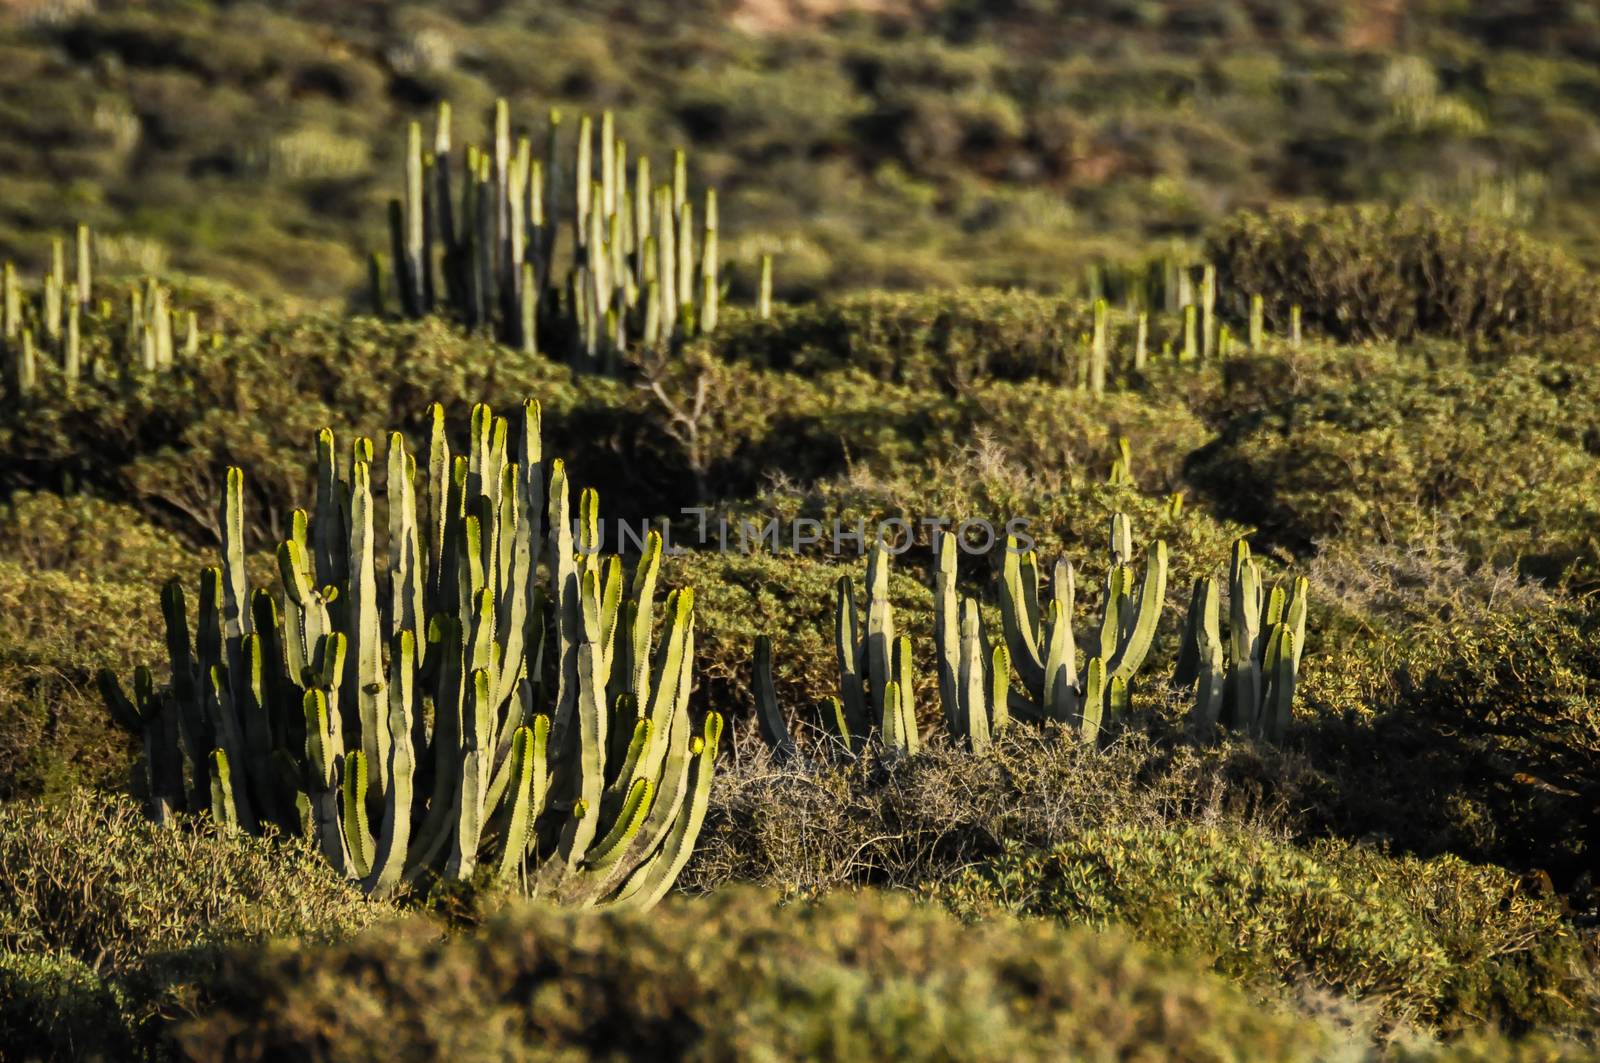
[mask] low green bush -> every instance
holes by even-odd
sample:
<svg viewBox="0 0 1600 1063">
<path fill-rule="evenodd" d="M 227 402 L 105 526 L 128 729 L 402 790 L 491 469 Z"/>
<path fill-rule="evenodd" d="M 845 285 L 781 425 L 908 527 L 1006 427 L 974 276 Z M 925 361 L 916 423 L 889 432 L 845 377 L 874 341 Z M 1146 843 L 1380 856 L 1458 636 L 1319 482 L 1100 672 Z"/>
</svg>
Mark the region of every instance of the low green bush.
<svg viewBox="0 0 1600 1063">
<path fill-rule="evenodd" d="M 13 952 L 0 948 L 0 1039 L 17 1060 L 62 1059 L 132 1060 L 143 1055 L 132 1017 L 126 1014 L 128 996 L 90 964 L 69 954 Z"/>
<path fill-rule="evenodd" d="M 1600 282 L 1565 252 L 1493 223 L 1461 220 L 1432 209 L 1371 206 L 1281 207 L 1235 215 L 1213 232 L 1208 253 L 1218 267 L 1221 290 L 1236 303 L 1254 293 L 1264 297 L 1268 319 L 1287 322 L 1292 305 L 1301 306 L 1305 326 L 1341 340 L 1402 339 L 1429 334 L 1491 345 L 1506 337 L 1543 338 L 1581 331 L 1593 338 L 1600 329 Z"/>
<path fill-rule="evenodd" d="M 1449 853 L 1549 877 L 1561 891 L 1579 890 L 1573 902 L 1581 906 L 1600 848 L 1600 627 L 1586 606 L 1488 575 L 1472 578 L 1444 566 L 1412 570 L 1413 577 L 1432 581 L 1432 588 L 1396 581 L 1394 555 L 1365 550 L 1351 559 L 1361 570 L 1329 566 L 1317 569 L 1330 606 L 1322 615 L 1324 652 L 1303 690 L 1308 711 L 1298 734 L 1306 771 L 1284 780 L 1283 799 L 1300 810 L 1305 830 L 1388 839 L 1397 849 L 1424 854 Z M 1361 580 L 1390 585 L 1387 603 L 1366 604 Z M 1391 602 L 1410 598 L 1408 608 Z"/>
<path fill-rule="evenodd" d="M 1234 827 L 1195 825 L 1165 827 L 1134 825 L 1087 831 L 1049 850 L 1010 848 L 998 861 L 967 871 L 944 894 L 959 911 L 1000 909 L 1100 927 L 1120 924 L 1160 948 L 1199 954 L 1232 978 L 1303 981 L 1376 1003 L 1388 1020 L 1416 1020 L 1454 1032 L 1488 1023 L 1516 1032 L 1580 1027 L 1595 1032 L 1600 998 L 1582 943 L 1554 899 L 1530 896 L 1515 876 L 1499 868 L 1471 865 L 1451 856 L 1425 861 L 1340 842 L 1322 842 L 1303 849 Z"/>
<path fill-rule="evenodd" d="M 0 609 L 6 617 L 7 636 L 0 643 L 0 800 L 63 791 L 80 784 L 121 787 L 129 782 L 134 742 L 110 727 L 93 678 L 100 667 L 124 669 L 163 657 L 159 603 L 150 585 L 82 576 L 8 560 L 0 562 Z M 104 524 L 56 556 L 70 567 L 89 567 L 92 558 L 117 556 L 114 528 Z M 139 533 L 130 525 L 129 552 L 122 558 L 138 568 L 166 555 L 161 544 L 147 555 L 138 544 Z M 18 553 L 50 553 L 52 532 L 18 545 Z"/>
<path fill-rule="evenodd" d="M 19 1058 L 132 1058 L 154 1049 L 160 1017 L 190 1010 L 207 989 L 224 947 L 282 937 L 324 944 L 394 913 L 393 907 L 366 899 L 331 873 L 308 844 L 217 833 L 200 820 L 170 830 L 155 826 L 131 799 L 78 791 L 57 802 L 0 804 L 0 865 L 5 868 L 6 888 L 0 892 L 0 1044 Z"/>
<path fill-rule="evenodd" d="M 879 380 L 956 392 L 984 379 L 1013 381 L 1038 379 L 1075 385 L 1084 342 L 1094 328 L 1091 300 L 985 288 L 954 288 L 922 293 L 863 292 L 806 305 L 779 308 L 767 322 L 748 314 L 732 314 L 716 345 L 729 358 L 811 375 L 835 368 L 853 367 Z M 1131 314 L 1112 313 L 1110 339 L 1114 366 L 1131 361 L 1137 324 Z M 1153 358 L 1167 341 L 1181 346 L 1181 324 L 1162 318 L 1151 322 L 1149 348 Z"/>
<path fill-rule="evenodd" d="M 333 1045 L 341 1058 L 565 1059 L 570 1058 L 913 1060 L 1112 1058 L 1307 1060 L 1323 1055 L 1335 1039 L 1324 1026 L 1259 1006 L 1216 977 L 1138 946 L 1124 937 L 999 920 L 973 927 L 901 897 L 867 892 L 779 908 L 768 893 L 743 890 L 694 899 L 671 899 L 650 913 L 564 913 L 536 907 L 513 907 L 473 933 L 442 939 L 428 922 L 390 926 L 333 949 L 275 948 L 238 957 L 214 986 L 213 1008 L 174 1033 L 186 1060 L 323 1058 Z"/>
<path fill-rule="evenodd" d="M 1325 539 L 1399 545 L 1429 539 L 1445 528 L 1473 561 L 1516 566 L 1528 576 L 1591 587 L 1600 576 L 1600 552 L 1592 530 L 1600 520 L 1600 385 L 1594 374 L 1518 356 L 1493 367 L 1454 366 L 1437 368 L 1395 362 L 1364 379 L 1335 385 L 1232 418 L 1215 442 L 1195 451 L 1188 464 L 1188 475 L 1222 514 L 1260 528 L 1265 537 L 1303 554 Z"/>
<path fill-rule="evenodd" d="M 153 523 L 132 507 L 85 495 L 61 496 L 46 492 L 20 491 L 0 507 L 0 540 L 7 544 L 8 558 L 35 572 L 51 571 L 79 580 L 108 580 L 117 582 L 159 584 L 194 567 L 186 543 Z"/>
<path fill-rule="evenodd" d="M 198 819 L 173 829 L 158 827 L 129 798 L 78 791 L 57 802 L 0 804 L 0 862 L 7 870 L 8 889 L 0 897 L 0 947 L 15 952 L 65 953 L 107 970 L 117 971 L 164 952 L 199 945 L 227 944 L 293 934 L 327 941 L 393 910 L 370 900 L 326 870 L 310 846 L 283 839 L 272 841 L 213 831 Z"/>
</svg>

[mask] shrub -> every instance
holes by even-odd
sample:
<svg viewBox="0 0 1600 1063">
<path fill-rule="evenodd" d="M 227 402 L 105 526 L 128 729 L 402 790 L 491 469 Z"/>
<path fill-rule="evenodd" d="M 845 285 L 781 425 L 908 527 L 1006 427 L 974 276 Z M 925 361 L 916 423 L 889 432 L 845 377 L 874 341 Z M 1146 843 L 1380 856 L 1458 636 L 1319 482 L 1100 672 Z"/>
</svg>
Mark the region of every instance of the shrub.
<svg viewBox="0 0 1600 1063">
<path fill-rule="evenodd" d="M 1475 342 L 1495 342 L 1507 336 L 1542 337 L 1600 330 L 1600 287 L 1593 276 L 1562 251 L 1491 223 L 1460 220 L 1426 208 L 1342 207 L 1280 207 L 1235 215 L 1212 235 L 1209 253 L 1218 266 L 1221 288 L 1237 299 L 1253 293 L 1263 295 L 1269 319 L 1286 322 L 1292 305 L 1301 305 L 1305 324 L 1343 341 L 1437 335 Z"/>
<path fill-rule="evenodd" d="M 0 891 L 0 1043 L 19 1058 L 136 1058 L 153 1052 L 161 1015 L 191 1011 L 217 971 L 221 947 L 285 936 L 324 944 L 394 912 L 391 907 L 366 900 L 331 873 L 309 847 L 218 833 L 199 821 L 174 829 L 157 828 L 130 799 L 78 792 L 55 804 L 0 804 L 0 865 L 6 868 L 7 889 Z"/>
<path fill-rule="evenodd" d="M 757 882 L 801 897 L 867 885 L 909 890 L 933 889 L 958 877 L 968 866 L 1000 857 L 1007 843 L 1048 848 L 1091 830 L 1129 824 L 1161 825 L 1191 817 L 1277 829 L 1287 818 L 1270 790 L 1272 770 L 1228 744 L 1209 751 L 1155 742 L 1149 734 L 1130 729 L 1103 751 L 1086 748 L 1055 727 L 1013 728 L 995 742 L 990 756 L 978 757 L 937 737 L 926 742 L 920 754 L 892 772 L 868 758 L 852 763 L 824 762 L 813 767 L 777 766 L 768 759 L 752 725 L 712 799 L 700 847 L 680 883 L 691 892 L 715 889 L 737 882 Z"/>
<path fill-rule="evenodd" d="M 103 786 L 124 786 L 132 763 L 132 741 L 106 726 L 103 706 L 93 684 L 98 667 L 126 668 L 163 655 L 159 609 L 146 586 L 86 576 L 82 578 L 9 560 L 0 562 L 0 609 L 6 617 L 7 636 L 0 645 L 0 800 L 65 790 L 80 783 Z M 71 549 L 80 557 L 118 553 L 117 549 L 93 545 L 87 540 Z M 130 545 L 129 562 L 145 565 L 140 546 Z M 51 549 L 47 543 L 36 546 L 41 555 Z M 132 545 L 140 536 L 130 528 Z"/>
<path fill-rule="evenodd" d="M 49 570 L 80 580 L 110 580 L 129 583 L 159 583 L 193 567 L 184 543 L 171 533 L 152 524 L 134 508 L 84 495 L 66 497 L 25 491 L 16 494 L 0 508 L 0 541 L 7 543 L 9 558 L 36 572 Z"/>
<path fill-rule="evenodd" d="M 1453 1030 L 1492 1022 L 1517 1030 L 1595 1024 L 1596 988 L 1579 940 L 1553 899 L 1529 896 L 1513 875 L 1498 868 L 1473 866 L 1451 856 L 1423 862 L 1341 842 L 1320 842 L 1304 850 L 1236 827 L 1191 825 L 1168 828 L 1135 825 L 1087 831 L 1047 851 L 1010 847 L 1002 858 L 964 874 L 945 893 L 958 910 L 981 910 L 989 906 L 1094 926 L 1123 925 L 1157 947 L 1207 956 L 1218 970 L 1236 978 L 1301 980 L 1378 1003 L 1389 1020 L 1417 1019 Z"/>
<path fill-rule="evenodd" d="M 1600 637 L 1593 614 L 1566 599 L 1544 597 L 1503 579 L 1488 588 L 1504 600 L 1474 604 L 1467 592 L 1490 581 L 1463 579 L 1442 566 L 1436 593 L 1399 586 L 1393 594 L 1419 599 L 1413 608 L 1432 610 L 1424 619 L 1397 608 L 1363 610 L 1347 590 L 1352 579 L 1325 568 L 1318 582 L 1340 606 L 1325 614 L 1327 656 L 1320 659 L 1304 694 L 1315 713 L 1303 722 L 1300 737 L 1308 769 L 1281 796 L 1301 810 L 1306 829 L 1385 838 L 1401 849 L 1424 854 L 1447 852 L 1547 876 L 1562 890 L 1585 888 L 1600 849 L 1600 724 L 1594 693 L 1600 686 Z M 1383 555 L 1370 551 L 1357 555 L 1381 582 L 1393 578 L 1382 570 Z"/>
<path fill-rule="evenodd" d="M 978 288 L 958 288 L 921 294 L 864 292 L 804 306 L 781 308 L 769 322 L 746 315 L 730 315 L 728 329 L 718 337 L 718 348 L 728 357 L 809 375 L 835 368 L 853 367 L 875 378 L 916 387 L 959 390 L 983 378 L 1012 381 L 1038 379 L 1075 385 L 1082 340 L 1093 329 L 1093 310 L 1089 300 Z M 1125 357 L 1133 350 L 1135 323 L 1130 315 L 1113 314 L 1111 348 Z M 1153 353 L 1176 331 L 1171 321 L 1152 322 L 1150 342 Z"/>
<path fill-rule="evenodd" d="M 535 907 L 514 907 L 475 933 L 442 940 L 426 922 L 392 927 L 327 951 L 280 947 L 236 959 L 216 987 L 216 1010 L 178 1028 L 175 1037 L 188 1059 L 320 1058 L 333 1044 L 344 1059 L 461 1058 L 943 1059 L 1049 1058 L 1312 1059 L 1331 1044 L 1326 1028 L 1254 1006 L 1237 990 L 1187 964 L 1165 958 L 1121 937 L 999 921 L 968 929 L 940 912 L 892 895 L 865 893 L 779 908 L 766 893 L 742 890 L 701 899 L 669 901 L 651 913 L 564 914 Z"/>
<path fill-rule="evenodd" d="M 15 952 L 63 953 L 112 971 L 123 970 L 164 951 L 296 934 L 327 941 L 371 921 L 390 909 L 362 899 L 358 892 L 327 871 L 309 846 L 214 832 L 197 821 L 178 829 L 157 828 L 129 798 L 78 792 L 56 803 L 0 805 L 0 861 L 7 869 L 8 889 L 0 898 L 0 947 Z"/>
<path fill-rule="evenodd" d="M 21 1059 L 134 1059 L 140 1055 L 137 1039 L 123 1011 L 127 999 L 91 965 L 68 954 L 36 953 L 13 953 L 0 948 L 0 1040 Z"/>
<path fill-rule="evenodd" d="M 1496 367 L 1391 365 L 1361 380 L 1333 386 L 1233 419 L 1215 442 L 1195 452 L 1188 465 L 1189 477 L 1210 496 L 1225 515 L 1260 528 L 1267 539 L 1304 553 L 1324 539 L 1394 544 L 1422 541 L 1452 527 L 1456 542 L 1474 562 L 1516 566 L 1529 576 L 1586 587 L 1600 577 L 1600 556 L 1590 530 L 1600 521 L 1600 385 L 1590 373 L 1517 357 Z"/>
</svg>

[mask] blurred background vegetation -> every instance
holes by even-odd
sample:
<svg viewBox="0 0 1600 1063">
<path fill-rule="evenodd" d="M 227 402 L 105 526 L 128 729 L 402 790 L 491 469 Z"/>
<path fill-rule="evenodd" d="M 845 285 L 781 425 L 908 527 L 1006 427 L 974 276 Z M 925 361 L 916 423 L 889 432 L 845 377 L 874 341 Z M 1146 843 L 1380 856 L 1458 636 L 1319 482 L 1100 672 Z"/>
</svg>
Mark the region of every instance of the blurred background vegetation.
<svg viewBox="0 0 1600 1063">
<path fill-rule="evenodd" d="M 84 220 L 98 229 L 107 266 L 199 274 L 300 300 L 347 300 L 364 285 L 363 249 L 384 249 L 383 201 L 397 185 L 405 120 L 427 117 L 440 99 L 454 103 L 462 139 L 480 139 L 493 98 L 504 94 L 539 143 L 545 107 L 616 111 L 620 136 L 659 159 L 677 145 L 692 146 L 693 181 L 720 187 L 735 285 L 748 291 L 761 253 L 777 256 L 779 295 L 792 299 L 866 286 L 911 289 L 974 283 L 1074 292 L 1087 266 L 1196 240 L 1211 220 L 1242 207 L 1287 201 L 1412 201 L 1513 224 L 1562 243 L 1590 264 L 1600 260 L 1600 12 L 1580 0 L 875 0 L 650 0 L 202 3 L 197 0 L 8 0 L 0 5 L 0 254 L 37 269 L 48 249 L 42 237 Z"/>
</svg>

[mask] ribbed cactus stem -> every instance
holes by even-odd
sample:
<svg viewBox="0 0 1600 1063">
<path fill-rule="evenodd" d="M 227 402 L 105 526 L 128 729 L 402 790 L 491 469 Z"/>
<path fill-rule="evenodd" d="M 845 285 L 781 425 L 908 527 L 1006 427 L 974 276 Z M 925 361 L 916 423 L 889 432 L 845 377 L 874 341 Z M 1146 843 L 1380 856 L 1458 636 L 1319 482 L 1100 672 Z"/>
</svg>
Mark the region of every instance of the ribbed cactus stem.
<svg viewBox="0 0 1600 1063">
<path fill-rule="evenodd" d="M 977 602 L 968 597 L 962 605 L 960 671 L 958 676 L 961 701 L 961 726 L 954 737 L 966 740 L 973 753 L 983 754 L 990 748 L 991 729 L 990 725 L 992 688 L 987 681 L 987 661 L 984 653 L 981 626 Z"/>
<path fill-rule="evenodd" d="M 895 639 L 893 657 L 893 678 L 889 684 L 894 690 L 894 697 L 886 698 L 893 723 L 892 730 L 886 719 L 885 726 L 886 744 L 899 749 L 908 755 L 914 755 L 920 750 L 920 736 L 915 710 L 915 684 L 912 643 L 909 637 L 902 635 Z"/>
<path fill-rule="evenodd" d="M 865 697 L 865 688 L 863 671 L 864 659 L 859 621 L 851 579 L 848 575 L 842 575 L 836 583 L 835 618 L 835 647 L 840 686 L 839 696 L 852 732 L 859 736 L 865 736 L 869 728 Z"/>
<path fill-rule="evenodd" d="M 771 641 L 768 636 L 762 635 L 756 638 L 753 666 L 752 687 L 755 697 L 758 724 L 763 737 L 776 760 L 783 762 L 792 758 L 797 751 L 778 703 L 772 673 L 772 656 Z"/>
<path fill-rule="evenodd" d="M 763 254 L 761 260 L 761 267 L 758 300 L 758 315 L 761 320 L 766 320 L 770 319 L 772 312 L 773 280 L 773 258 L 771 254 Z"/>
<path fill-rule="evenodd" d="M 601 175 L 600 200 L 601 210 L 607 219 L 615 215 L 618 210 L 616 176 L 616 158 L 617 150 L 614 117 L 612 112 L 608 110 L 602 113 L 600 136 Z"/>
<path fill-rule="evenodd" d="M 423 188 L 424 172 L 421 124 L 413 121 L 409 124 L 405 166 L 404 239 L 405 273 L 403 277 L 406 310 L 411 317 L 419 316 L 424 312 L 423 283 L 424 271 L 427 267 L 424 254 L 425 209 Z"/>
<path fill-rule="evenodd" d="M 997 736 L 1006 730 L 1010 723 L 1009 706 L 1009 694 L 1011 682 L 1011 658 L 1005 646 L 999 644 L 993 648 L 991 656 L 989 701 L 991 733 Z"/>
<path fill-rule="evenodd" d="M 635 162 L 632 193 L 633 201 L 632 241 L 631 248 L 634 260 L 633 266 L 635 282 L 642 287 L 646 281 L 646 272 L 649 262 L 648 252 L 652 228 L 653 206 L 651 198 L 654 192 L 649 157 L 641 153 Z"/>
<path fill-rule="evenodd" d="M 1089 388 L 1092 394 L 1098 396 L 1104 394 L 1107 377 L 1108 349 L 1108 305 L 1104 299 L 1096 299 L 1093 309 L 1093 330 L 1089 374 Z"/>
<path fill-rule="evenodd" d="M 0 303 L 4 304 L 0 312 L 0 332 L 8 343 L 17 340 L 20 335 L 22 325 L 21 302 L 21 292 L 14 265 L 7 261 L 0 270 Z"/>
<path fill-rule="evenodd" d="M 78 224 L 76 231 L 76 281 L 78 297 L 82 309 L 87 311 L 90 306 L 93 295 L 93 270 L 92 235 L 88 225 Z"/>
<path fill-rule="evenodd" d="M 37 358 L 32 330 L 24 328 L 21 333 L 20 350 L 17 358 L 16 381 L 18 393 L 22 395 L 31 394 L 37 387 Z"/>
<path fill-rule="evenodd" d="M 954 532 L 937 531 L 935 543 L 936 561 L 933 592 L 936 666 L 941 705 L 946 725 L 951 734 L 959 738 L 964 734 L 960 679 L 962 658 L 960 605 L 956 586 L 958 554 L 958 544 Z"/>
<path fill-rule="evenodd" d="M 587 248 L 591 234 L 591 223 L 590 216 L 593 199 L 593 167 L 592 154 L 593 124 L 591 116 L 585 115 L 580 120 L 573 185 L 574 191 L 574 236 L 578 247 Z"/>
<path fill-rule="evenodd" d="M 1210 360 L 1216 352 L 1216 334 L 1215 311 L 1217 292 L 1216 270 L 1214 265 L 1206 264 L 1203 268 L 1200 294 L 1202 319 L 1201 326 L 1202 358 Z"/>
<path fill-rule="evenodd" d="M 701 260 L 702 291 L 699 313 L 699 327 L 702 334 L 710 334 L 716 330 L 719 309 L 718 222 L 717 193 L 715 189 L 708 189 L 706 193 L 705 206 L 704 233 Z"/>
<path fill-rule="evenodd" d="M 881 727 L 891 707 L 886 700 L 886 686 L 894 677 L 895 630 L 891 603 L 889 597 L 889 552 L 880 541 L 869 552 L 867 571 L 866 601 L 867 617 L 865 648 L 868 681 L 871 691 L 873 715 Z"/>
<path fill-rule="evenodd" d="M 692 203 L 685 202 L 677 208 L 677 224 L 676 243 L 677 251 L 676 276 L 679 317 L 684 317 L 686 309 L 692 312 L 696 302 L 694 279 L 694 212 Z"/>
<path fill-rule="evenodd" d="M 1109 696 L 1105 665 L 1101 658 L 1095 657 L 1088 662 L 1082 701 L 1079 734 L 1083 743 L 1092 745 L 1098 742 L 1106 711 Z"/>
<path fill-rule="evenodd" d="M 676 334 L 679 317 L 678 282 L 677 215 L 672 206 L 672 192 L 664 187 L 657 191 L 655 233 L 657 244 L 656 282 L 660 293 L 660 327 L 663 339 Z"/>
<path fill-rule="evenodd" d="M 1001 615 L 1005 641 L 1025 687 L 1031 690 L 1043 689 L 1045 680 L 1044 664 L 1039 651 L 1037 625 L 1030 613 L 1028 579 L 1024 576 L 1023 554 L 1014 536 L 1008 536 L 1005 544 L 1000 591 Z M 1038 611 L 1035 601 L 1033 612 Z"/>
<path fill-rule="evenodd" d="M 672 208 L 675 215 L 688 201 L 688 189 L 686 153 L 681 149 L 675 149 L 673 155 L 673 164 L 671 188 L 672 192 Z"/>
<path fill-rule="evenodd" d="M 63 373 L 66 390 L 70 395 L 74 390 L 81 375 L 81 323 L 82 303 L 78 296 L 78 289 L 75 283 L 69 290 L 66 318 L 66 327 L 62 350 L 63 360 Z"/>
</svg>

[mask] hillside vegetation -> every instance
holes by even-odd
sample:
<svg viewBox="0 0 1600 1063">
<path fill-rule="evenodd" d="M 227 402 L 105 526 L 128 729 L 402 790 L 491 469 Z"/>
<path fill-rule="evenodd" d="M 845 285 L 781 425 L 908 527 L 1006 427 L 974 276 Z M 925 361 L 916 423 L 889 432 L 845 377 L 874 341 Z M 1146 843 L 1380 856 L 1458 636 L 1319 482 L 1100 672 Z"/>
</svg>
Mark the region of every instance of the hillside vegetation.
<svg viewBox="0 0 1600 1063">
<path fill-rule="evenodd" d="M 0 305 L 0 1054 L 25 1059 L 636 1058 L 1587 1059 L 1600 1049 L 1600 303 L 1593 201 L 1600 33 L 1581 5 L 1294 3 L 795 5 L 215 4 L 16 4 L 0 25 L 0 259 L 15 258 Z M 555 159 L 653 155 L 662 189 L 602 218 L 605 184 L 584 182 L 542 246 L 537 169 L 550 105 L 566 109 Z M 461 226 L 439 232 L 437 104 L 452 106 Z M 934 537 L 928 517 L 1000 529 L 986 550 Z M 904 552 L 870 551 L 871 529 L 902 521 Z M 670 150 L 690 146 L 676 204 Z M 1006 551 L 1015 520 L 1032 550 Z"/>
</svg>

